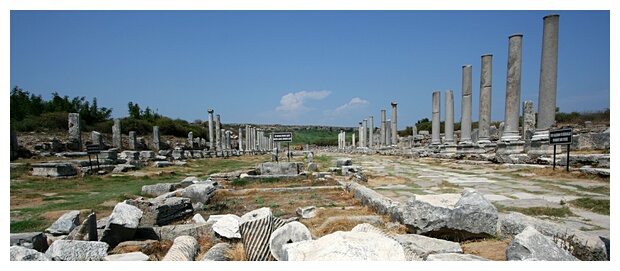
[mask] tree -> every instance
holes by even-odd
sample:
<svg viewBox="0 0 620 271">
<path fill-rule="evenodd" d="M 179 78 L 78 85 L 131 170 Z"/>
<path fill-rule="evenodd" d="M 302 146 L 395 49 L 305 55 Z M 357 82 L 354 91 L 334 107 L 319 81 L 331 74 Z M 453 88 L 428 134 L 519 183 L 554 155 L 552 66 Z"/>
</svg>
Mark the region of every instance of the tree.
<svg viewBox="0 0 620 271">
<path fill-rule="evenodd" d="M 142 113 L 140 108 L 138 104 L 133 104 L 133 102 L 129 102 L 128 105 L 128 109 L 129 117 L 132 118 L 137 119 L 141 119 L 141 115 Z"/>
</svg>

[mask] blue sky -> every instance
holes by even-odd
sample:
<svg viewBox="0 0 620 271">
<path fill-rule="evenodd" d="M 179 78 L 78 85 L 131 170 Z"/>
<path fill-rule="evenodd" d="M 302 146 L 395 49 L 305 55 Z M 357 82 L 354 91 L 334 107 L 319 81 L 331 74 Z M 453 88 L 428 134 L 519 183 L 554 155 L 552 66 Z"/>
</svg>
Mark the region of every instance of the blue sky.
<svg viewBox="0 0 620 271">
<path fill-rule="evenodd" d="M 560 14 L 557 105 L 563 112 L 599 110 L 610 107 L 610 10 L 502 10 L 498 11 L 458 10 L 204 10 L 200 11 L 174 10 L 93 10 L 89 11 L 45 10 L 10 10 L 10 87 L 18 86 L 24 90 L 50 100 L 53 91 L 70 97 L 83 96 L 89 101 L 96 97 L 100 106 L 113 108 L 113 117 L 127 117 L 127 102 L 138 103 L 144 110 L 147 106 L 165 116 L 187 120 L 208 120 L 207 109 L 214 109 L 224 123 L 242 123 L 353 126 L 372 115 L 378 126 L 382 109 L 387 110 L 387 119 L 391 118 L 391 101 L 398 101 L 398 127 L 402 129 L 425 117 L 431 119 L 431 98 L 434 91 L 442 91 L 441 120 L 445 119 L 444 90 L 453 90 L 455 98 L 455 121 L 460 121 L 462 65 L 473 65 L 473 122 L 478 120 L 480 65 L 482 54 L 493 54 L 492 121 L 502 121 L 504 117 L 508 37 L 516 33 L 523 33 L 521 101 L 532 100 L 537 110 L 543 23 L 543 17 L 550 14 Z"/>
</svg>

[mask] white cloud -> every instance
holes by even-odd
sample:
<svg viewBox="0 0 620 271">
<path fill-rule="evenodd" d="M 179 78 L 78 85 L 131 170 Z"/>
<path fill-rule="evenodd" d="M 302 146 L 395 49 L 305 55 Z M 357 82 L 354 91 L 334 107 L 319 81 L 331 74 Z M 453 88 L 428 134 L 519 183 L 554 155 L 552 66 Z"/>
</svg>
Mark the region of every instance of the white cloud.
<svg viewBox="0 0 620 271">
<path fill-rule="evenodd" d="M 361 108 L 369 104 L 370 104 L 370 102 L 366 100 L 361 99 L 358 97 L 356 97 L 352 99 L 347 103 L 341 106 L 334 110 L 336 114 L 337 113 L 340 113 L 348 110 L 357 108 Z"/>
<path fill-rule="evenodd" d="M 299 112 L 308 109 L 304 104 L 308 100 L 321 100 L 325 98 L 331 94 L 331 92 L 326 90 L 321 91 L 301 91 L 294 93 L 289 93 L 281 97 L 280 103 L 281 105 L 276 108 L 276 112 L 277 111 Z"/>
</svg>

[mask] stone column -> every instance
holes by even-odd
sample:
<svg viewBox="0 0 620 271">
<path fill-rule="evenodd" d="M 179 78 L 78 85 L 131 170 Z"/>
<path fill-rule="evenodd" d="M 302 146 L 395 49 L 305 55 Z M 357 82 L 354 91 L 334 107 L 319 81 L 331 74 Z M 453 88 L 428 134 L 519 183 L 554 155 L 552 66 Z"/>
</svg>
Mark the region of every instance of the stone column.
<svg viewBox="0 0 620 271">
<path fill-rule="evenodd" d="M 381 110 L 381 116 L 380 135 L 380 146 L 386 146 L 387 142 L 386 141 L 386 110 Z"/>
<path fill-rule="evenodd" d="M 505 113 L 504 130 L 500 141 L 507 142 L 516 142 L 520 140 L 519 131 L 520 96 L 521 88 L 522 42 L 523 34 L 514 34 L 509 37 L 509 48 L 508 59 L 505 106 Z"/>
<path fill-rule="evenodd" d="M 440 133 L 440 91 L 435 91 L 432 95 L 432 132 L 431 145 L 437 145 L 441 144 Z"/>
<path fill-rule="evenodd" d="M 368 133 L 367 120 L 368 119 L 364 119 L 363 122 L 363 126 L 362 130 L 363 136 L 361 137 L 362 139 L 362 147 L 368 147 L 367 145 L 368 141 L 367 136 L 368 138 L 367 131 Z"/>
<path fill-rule="evenodd" d="M 160 149 L 160 138 L 159 127 L 157 126 L 153 126 L 153 149 L 154 147 L 155 151 L 159 151 Z"/>
<path fill-rule="evenodd" d="M 480 92 L 478 132 L 479 130 L 478 141 L 479 144 L 490 144 L 490 130 L 491 112 L 492 90 L 492 54 L 481 55 Z"/>
<path fill-rule="evenodd" d="M 220 150 L 222 149 L 221 138 L 221 129 L 220 116 L 218 113 L 216 116 L 215 131 L 217 132 L 215 133 L 216 137 L 215 149 L 219 151 Z"/>
<path fill-rule="evenodd" d="M 398 140 L 397 123 L 397 102 L 395 101 L 391 103 L 392 109 L 391 129 L 391 138 L 392 144 L 398 144 Z"/>
<path fill-rule="evenodd" d="M 472 110 L 472 65 L 464 65 L 462 68 L 462 93 L 461 120 L 461 137 L 459 143 L 460 144 L 472 145 L 471 136 Z"/>
<path fill-rule="evenodd" d="M 244 148 L 243 147 L 243 141 L 242 132 L 242 128 L 243 127 L 239 126 L 238 131 L 238 148 L 240 152 L 242 152 Z"/>
<path fill-rule="evenodd" d="M 250 126 L 246 124 L 245 129 L 245 148 L 246 151 L 250 151 L 252 150 L 250 142 L 250 134 L 251 136 L 250 130 Z"/>
<path fill-rule="evenodd" d="M 358 147 L 363 147 L 363 128 L 361 120 L 359 123 L 358 132 L 359 138 Z"/>
<path fill-rule="evenodd" d="M 374 132 L 374 121 L 373 116 L 369 116 L 369 133 L 368 131 L 369 137 L 369 148 L 374 148 L 373 136 Z"/>
<path fill-rule="evenodd" d="M 214 150 L 214 131 L 213 118 L 213 114 L 214 110 L 212 109 L 208 109 L 208 113 L 209 139 L 209 150 L 212 151 Z"/>
<path fill-rule="evenodd" d="M 356 138 L 354 132 L 352 135 L 352 148 L 356 148 Z"/>
<path fill-rule="evenodd" d="M 82 151 L 81 129 L 80 117 L 79 113 L 69 113 L 68 116 L 68 123 L 69 133 L 70 139 L 74 141 L 76 146 L 75 145 L 75 150 L 80 151 Z"/>
<path fill-rule="evenodd" d="M 91 138 L 92 144 L 98 145 L 100 150 L 102 150 L 104 149 L 104 145 L 102 137 L 100 132 L 94 131 L 92 131 L 91 134 Z"/>
<path fill-rule="evenodd" d="M 188 140 L 190 149 L 193 149 L 194 148 L 193 133 L 191 130 L 188 134 Z"/>
<path fill-rule="evenodd" d="M 454 138 L 454 98 L 452 90 L 446 90 L 445 105 L 446 107 L 445 112 L 446 114 L 444 126 L 445 134 L 444 145 L 455 145 Z"/>
<path fill-rule="evenodd" d="M 527 100 L 523 102 L 523 107 L 522 112 L 523 110 L 522 136 L 522 140 L 527 142 L 531 139 L 534 133 L 535 129 L 536 120 L 535 117 L 534 106 L 533 101 L 529 100 Z"/>
<path fill-rule="evenodd" d="M 393 144 L 392 139 L 392 129 L 387 127 L 392 127 L 390 118 L 387 120 L 386 121 L 386 144 L 387 146 L 391 146 Z"/>
<path fill-rule="evenodd" d="M 129 144 L 129 149 L 134 150 L 134 151 L 137 150 L 137 144 L 136 146 L 137 140 L 135 131 L 130 131 L 129 134 L 129 140 L 128 138 Z"/>
<path fill-rule="evenodd" d="M 559 32 L 559 14 L 552 14 L 544 17 L 543 32 L 543 37 L 540 74 L 538 108 L 538 115 L 536 131 L 533 140 L 548 141 L 548 136 L 549 130 L 555 123 L 556 98 L 557 86 L 558 54 Z"/>
<path fill-rule="evenodd" d="M 113 134 L 113 147 L 118 148 L 119 151 L 122 150 L 122 140 L 121 123 L 121 119 L 117 118 L 115 120 L 114 118 L 114 123 L 112 128 Z"/>
</svg>

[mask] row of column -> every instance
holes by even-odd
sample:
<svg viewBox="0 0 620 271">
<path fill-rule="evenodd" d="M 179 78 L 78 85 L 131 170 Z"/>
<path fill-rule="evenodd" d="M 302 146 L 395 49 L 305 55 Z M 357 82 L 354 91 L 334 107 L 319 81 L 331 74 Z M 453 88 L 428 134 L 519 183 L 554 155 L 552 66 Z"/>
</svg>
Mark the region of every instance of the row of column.
<svg viewBox="0 0 620 271">
<path fill-rule="evenodd" d="M 557 79 L 558 43 L 559 15 L 553 14 L 544 17 L 543 44 L 540 75 L 538 110 L 538 120 L 535 133 L 532 141 L 547 142 L 549 130 L 555 123 L 555 118 Z M 514 34 L 509 37 L 509 45 L 506 82 L 505 113 L 503 130 L 499 142 L 503 144 L 519 144 L 523 142 L 522 137 L 519 132 L 522 56 L 522 34 Z M 478 135 L 478 144 L 490 144 L 490 137 L 491 104 L 492 82 L 492 54 L 481 55 L 480 89 Z M 463 65 L 462 72 L 461 138 L 458 145 L 467 145 L 472 144 L 471 132 L 472 114 L 472 65 Z M 445 136 L 444 145 L 454 144 L 454 98 L 451 90 L 447 90 L 445 100 L 446 109 L 445 126 Z M 440 91 L 432 92 L 432 132 L 431 145 L 441 144 L 440 137 Z"/>
<path fill-rule="evenodd" d="M 374 133 L 375 129 L 374 124 L 374 116 L 369 116 L 369 119 L 364 119 L 359 122 L 358 132 L 359 136 L 359 145 L 356 147 L 367 148 L 375 148 L 377 144 L 381 147 L 389 146 L 398 143 L 397 122 L 397 102 L 391 102 L 392 110 L 392 120 L 386 120 L 386 110 L 381 110 L 381 121 L 379 128 L 378 142 L 375 142 L 374 137 Z M 353 141 L 353 146 L 356 146 L 354 139 Z"/>
</svg>

